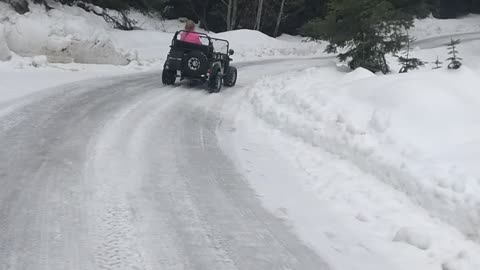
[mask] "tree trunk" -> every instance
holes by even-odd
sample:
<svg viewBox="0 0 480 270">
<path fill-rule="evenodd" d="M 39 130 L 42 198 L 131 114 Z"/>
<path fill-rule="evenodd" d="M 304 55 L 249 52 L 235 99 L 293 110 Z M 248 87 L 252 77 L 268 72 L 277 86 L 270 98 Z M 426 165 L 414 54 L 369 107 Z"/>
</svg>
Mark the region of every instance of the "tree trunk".
<svg viewBox="0 0 480 270">
<path fill-rule="evenodd" d="M 282 0 L 279 14 L 278 15 L 276 25 L 274 32 L 274 37 L 277 37 L 279 32 L 279 30 L 283 15 L 285 3 L 286 0 Z"/>
<path fill-rule="evenodd" d="M 232 30 L 236 29 L 237 25 L 237 21 L 238 7 L 238 0 L 233 0 L 232 14 L 231 21 L 231 26 Z"/>
<path fill-rule="evenodd" d="M 207 14 L 208 0 L 207 0 L 205 4 L 205 6 L 203 6 L 202 13 L 202 17 L 201 15 L 200 21 L 203 22 L 204 29 L 208 31 L 209 31 L 209 28 L 207 22 Z"/>
<path fill-rule="evenodd" d="M 262 13 L 264 0 L 259 0 L 258 8 L 257 12 L 256 21 L 255 25 L 254 30 L 260 30 L 261 24 Z"/>
<path fill-rule="evenodd" d="M 227 11 L 227 31 L 233 30 L 232 29 L 232 1 L 234 0 L 228 0 Z"/>
</svg>

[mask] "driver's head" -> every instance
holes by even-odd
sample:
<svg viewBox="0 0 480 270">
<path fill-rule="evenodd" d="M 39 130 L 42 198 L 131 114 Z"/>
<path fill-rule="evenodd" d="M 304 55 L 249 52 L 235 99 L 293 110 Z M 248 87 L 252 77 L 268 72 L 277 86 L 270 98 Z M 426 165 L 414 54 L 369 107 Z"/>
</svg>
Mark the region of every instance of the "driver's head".
<svg viewBox="0 0 480 270">
<path fill-rule="evenodd" d="M 192 20 L 188 20 L 185 25 L 185 30 L 188 31 L 194 31 L 195 29 L 195 24 Z"/>
</svg>

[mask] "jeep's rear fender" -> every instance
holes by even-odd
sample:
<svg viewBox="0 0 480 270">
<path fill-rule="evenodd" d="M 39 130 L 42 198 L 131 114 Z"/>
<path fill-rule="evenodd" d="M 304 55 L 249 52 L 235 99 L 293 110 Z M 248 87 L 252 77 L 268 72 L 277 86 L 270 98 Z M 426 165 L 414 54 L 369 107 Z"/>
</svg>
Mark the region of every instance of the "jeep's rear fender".
<svg viewBox="0 0 480 270">
<path fill-rule="evenodd" d="M 180 70 L 182 66 L 182 62 L 184 54 L 183 51 L 173 50 L 171 50 L 167 57 L 167 60 L 165 64 L 165 68 L 171 70 Z"/>
</svg>

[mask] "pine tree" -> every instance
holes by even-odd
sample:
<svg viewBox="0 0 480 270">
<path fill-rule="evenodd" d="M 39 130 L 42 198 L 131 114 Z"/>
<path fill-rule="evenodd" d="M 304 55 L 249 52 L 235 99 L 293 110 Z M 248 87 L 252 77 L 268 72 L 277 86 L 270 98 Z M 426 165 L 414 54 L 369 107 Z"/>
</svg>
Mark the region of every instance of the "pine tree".
<svg viewBox="0 0 480 270">
<path fill-rule="evenodd" d="M 450 43 L 446 44 L 449 51 L 448 54 L 452 56 L 446 59 L 451 62 L 448 65 L 448 69 L 459 69 L 462 65 L 463 64 L 459 61 L 464 60 L 456 55 L 458 55 L 458 51 L 456 50 L 456 46 L 461 43 L 460 39 L 454 40 L 452 38 Z"/>
<path fill-rule="evenodd" d="M 407 41 L 408 37 L 403 30 L 410 28 L 413 24 L 412 18 L 399 11 L 394 9 L 394 7 L 390 2 L 383 0 L 332 0 L 329 6 L 329 13 L 325 19 L 317 19 L 307 24 L 304 28 L 304 34 L 318 40 L 328 40 L 330 44 L 327 47 L 326 52 L 331 53 L 337 53 L 339 48 L 346 48 L 346 52 L 338 53 L 338 57 L 341 62 L 347 62 L 351 69 L 362 67 L 374 72 L 380 72 L 387 73 L 390 71 L 386 60 L 385 55 L 391 53 L 398 53 Z"/>
<path fill-rule="evenodd" d="M 440 66 L 444 63 L 442 62 L 440 62 L 438 56 L 437 57 L 437 58 L 435 62 L 433 63 L 437 66 L 433 67 L 433 69 L 439 69 L 443 66 Z"/>
<path fill-rule="evenodd" d="M 404 53 L 405 56 L 402 56 L 398 57 L 398 61 L 402 66 L 399 72 L 400 73 L 406 73 L 410 70 L 417 69 L 424 66 L 426 62 L 424 62 L 418 58 L 411 58 L 410 55 L 411 48 L 410 45 L 414 40 L 414 39 L 409 37 L 406 46 Z"/>
</svg>

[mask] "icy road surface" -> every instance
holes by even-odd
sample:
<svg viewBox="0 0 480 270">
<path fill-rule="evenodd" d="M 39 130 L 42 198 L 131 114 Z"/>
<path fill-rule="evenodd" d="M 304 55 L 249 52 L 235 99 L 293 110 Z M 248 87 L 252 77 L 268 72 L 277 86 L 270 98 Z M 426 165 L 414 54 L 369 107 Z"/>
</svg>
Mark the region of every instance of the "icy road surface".
<svg viewBox="0 0 480 270">
<path fill-rule="evenodd" d="M 276 269 L 320 270 L 328 268 L 321 258 L 294 235 L 288 226 L 265 210 L 254 192 L 217 144 L 216 128 L 229 120 L 223 113 L 222 102 L 226 95 L 209 95 L 203 90 L 186 86 L 162 87 L 159 72 L 126 77 L 87 81 L 53 89 L 46 94 L 34 96 L 14 108 L 0 108 L 0 269 L 8 270 L 167 269 L 223 270 L 236 269 Z M 261 76 L 328 62 L 303 60 L 283 62 L 272 61 L 241 66 L 238 87 L 224 91 L 237 91 Z"/>
</svg>

